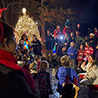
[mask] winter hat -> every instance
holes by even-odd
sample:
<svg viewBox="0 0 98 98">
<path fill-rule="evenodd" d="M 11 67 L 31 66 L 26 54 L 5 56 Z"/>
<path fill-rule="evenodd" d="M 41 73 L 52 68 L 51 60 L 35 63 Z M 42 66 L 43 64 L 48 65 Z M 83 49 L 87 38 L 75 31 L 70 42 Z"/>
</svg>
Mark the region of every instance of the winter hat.
<svg viewBox="0 0 98 98">
<path fill-rule="evenodd" d="M 95 36 L 95 34 L 94 33 L 90 33 L 90 35 Z"/>
</svg>

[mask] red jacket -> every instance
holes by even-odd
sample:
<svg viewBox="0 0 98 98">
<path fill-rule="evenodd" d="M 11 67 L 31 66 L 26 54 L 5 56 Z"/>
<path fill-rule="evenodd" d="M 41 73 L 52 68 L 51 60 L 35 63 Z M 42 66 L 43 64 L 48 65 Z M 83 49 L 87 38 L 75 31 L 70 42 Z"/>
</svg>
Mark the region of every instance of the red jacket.
<svg viewBox="0 0 98 98">
<path fill-rule="evenodd" d="M 83 61 L 84 57 L 84 50 L 78 50 L 77 61 Z"/>
<path fill-rule="evenodd" d="M 91 54 L 92 56 L 94 52 L 94 49 L 91 47 L 87 47 L 89 46 L 85 47 L 84 55 L 88 60 L 88 58 Z"/>
<path fill-rule="evenodd" d="M 66 25 L 63 30 L 63 34 L 67 33 L 70 37 L 71 30 L 68 28 L 66 28 Z"/>
<path fill-rule="evenodd" d="M 55 29 L 54 32 L 54 37 L 57 37 L 61 34 L 63 33 L 58 29 Z"/>
</svg>

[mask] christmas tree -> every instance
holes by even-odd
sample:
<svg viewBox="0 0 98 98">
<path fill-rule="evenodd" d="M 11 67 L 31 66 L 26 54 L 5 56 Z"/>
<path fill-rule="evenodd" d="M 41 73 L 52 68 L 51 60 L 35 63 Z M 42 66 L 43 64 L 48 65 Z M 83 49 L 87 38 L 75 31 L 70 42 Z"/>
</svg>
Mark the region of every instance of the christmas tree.
<svg viewBox="0 0 98 98">
<path fill-rule="evenodd" d="M 27 15 L 25 13 L 24 15 L 19 17 L 17 24 L 16 22 L 15 31 L 16 31 L 15 34 L 16 42 L 19 43 L 19 39 L 20 40 L 22 35 L 25 33 L 27 36 L 30 43 L 32 40 L 32 35 L 36 35 L 36 36 L 40 41 L 40 34 L 38 28 L 38 23 L 33 21 L 34 20 Z"/>
</svg>

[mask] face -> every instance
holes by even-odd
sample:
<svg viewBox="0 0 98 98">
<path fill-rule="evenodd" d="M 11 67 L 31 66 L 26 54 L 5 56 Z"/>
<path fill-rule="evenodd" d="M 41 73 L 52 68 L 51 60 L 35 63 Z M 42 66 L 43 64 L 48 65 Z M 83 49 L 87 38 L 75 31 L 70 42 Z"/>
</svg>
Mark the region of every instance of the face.
<svg viewBox="0 0 98 98">
<path fill-rule="evenodd" d="M 79 34 L 79 32 L 77 30 L 76 33 L 77 37 Z"/>
<path fill-rule="evenodd" d="M 47 33 L 48 37 L 50 34 L 50 32 L 48 30 Z"/>
<path fill-rule="evenodd" d="M 89 38 L 93 38 L 93 36 L 92 35 L 88 35 L 91 37 Z"/>
<path fill-rule="evenodd" d="M 56 26 L 58 27 L 56 28 L 60 30 L 60 26 Z"/>
<path fill-rule="evenodd" d="M 94 62 L 93 58 L 90 56 L 89 55 L 88 62 L 90 63 Z"/>
<path fill-rule="evenodd" d="M 85 46 L 88 46 L 88 44 L 89 43 L 85 42 Z"/>
<path fill-rule="evenodd" d="M 32 37 L 34 41 L 36 38 L 35 36 Z"/>
<path fill-rule="evenodd" d="M 83 49 L 83 45 L 80 45 L 80 49 Z"/>
<path fill-rule="evenodd" d="M 68 36 L 66 32 L 65 34 L 65 38 L 69 37 Z"/>
<path fill-rule="evenodd" d="M 80 24 L 77 24 L 77 27 L 80 28 Z"/>
<path fill-rule="evenodd" d="M 70 36 L 73 37 L 73 33 L 71 33 Z"/>
<path fill-rule="evenodd" d="M 23 38 L 23 40 L 26 40 L 26 35 L 24 35 Z"/>
<path fill-rule="evenodd" d="M 70 46 L 71 44 L 71 47 L 73 47 L 75 46 L 74 42 L 71 42 Z"/>
<path fill-rule="evenodd" d="M 6 48 L 7 48 L 7 51 L 13 54 L 15 52 L 16 48 L 16 44 L 15 37 L 12 37 L 9 43 Z"/>
<path fill-rule="evenodd" d="M 40 62 L 41 60 L 41 58 L 40 58 L 36 61 Z"/>
</svg>

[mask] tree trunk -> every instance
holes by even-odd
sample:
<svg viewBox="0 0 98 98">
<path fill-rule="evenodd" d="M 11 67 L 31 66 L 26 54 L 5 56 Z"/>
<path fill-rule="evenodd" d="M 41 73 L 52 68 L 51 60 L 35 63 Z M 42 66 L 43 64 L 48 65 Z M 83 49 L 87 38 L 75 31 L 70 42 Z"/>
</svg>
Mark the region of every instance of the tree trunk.
<svg viewBox="0 0 98 98">
<path fill-rule="evenodd" d="M 42 36 L 42 40 L 46 39 L 45 38 L 45 23 L 43 23 L 42 26 L 42 30 L 41 34 Z"/>
</svg>

